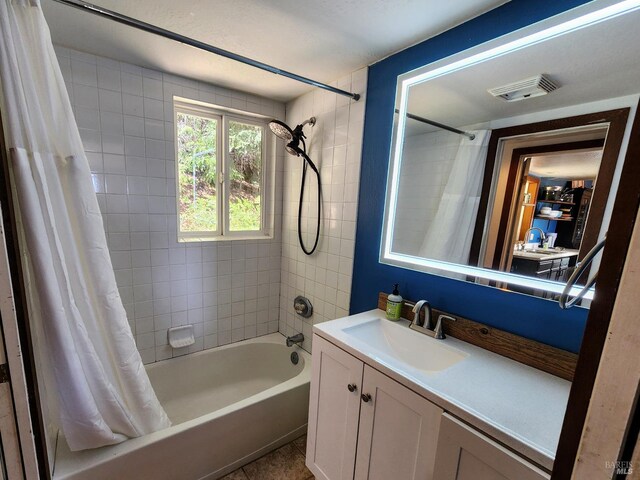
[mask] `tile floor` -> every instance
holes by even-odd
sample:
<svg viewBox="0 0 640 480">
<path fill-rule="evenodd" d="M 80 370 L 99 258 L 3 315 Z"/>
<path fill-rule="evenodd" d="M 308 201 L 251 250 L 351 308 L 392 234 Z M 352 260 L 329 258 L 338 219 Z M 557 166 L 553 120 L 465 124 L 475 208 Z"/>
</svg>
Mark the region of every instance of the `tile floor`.
<svg viewBox="0 0 640 480">
<path fill-rule="evenodd" d="M 311 480 L 315 478 L 305 465 L 306 434 L 293 441 L 229 474 L 220 480 Z"/>
</svg>

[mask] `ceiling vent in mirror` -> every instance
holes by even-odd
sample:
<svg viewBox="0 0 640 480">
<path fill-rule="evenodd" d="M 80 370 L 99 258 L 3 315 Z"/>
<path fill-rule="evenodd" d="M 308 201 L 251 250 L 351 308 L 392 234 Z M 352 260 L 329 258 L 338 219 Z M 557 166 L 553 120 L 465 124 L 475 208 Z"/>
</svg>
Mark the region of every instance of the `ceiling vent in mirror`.
<svg viewBox="0 0 640 480">
<path fill-rule="evenodd" d="M 499 97 L 509 101 L 516 101 L 539 96 L 544 95 L 557 89 L 559 87 L 547 77 L 541 74 L 540 75 L 499 87 L 488 89 L 488 92 L 495 97 Z"/>
</svg>

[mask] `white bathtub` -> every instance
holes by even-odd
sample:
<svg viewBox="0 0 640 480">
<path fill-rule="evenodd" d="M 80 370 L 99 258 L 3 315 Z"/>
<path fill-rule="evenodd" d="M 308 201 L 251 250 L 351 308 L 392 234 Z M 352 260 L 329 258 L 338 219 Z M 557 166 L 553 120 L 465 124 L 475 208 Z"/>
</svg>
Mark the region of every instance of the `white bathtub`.
<svg viewBox="0 0 640 480">
<path fill-rule="evenodd" d="M 306 431 L 311 363 L 309 354 L 297 347 L 286 348 L 284 336 L 277 333 L 149 365 L 147 369 L 157 395 L 174 425 L 170 428 L 112 446 L 80 452 L 70 452 L 63 438 L 58 440 L 53 479 L 96 480 L 130 479 L 179 480 L 215 479 L 301 435 Z M 296 366 L 291 362 L 290 354 L 297 351 L 300 359 Z"/>
</svg>

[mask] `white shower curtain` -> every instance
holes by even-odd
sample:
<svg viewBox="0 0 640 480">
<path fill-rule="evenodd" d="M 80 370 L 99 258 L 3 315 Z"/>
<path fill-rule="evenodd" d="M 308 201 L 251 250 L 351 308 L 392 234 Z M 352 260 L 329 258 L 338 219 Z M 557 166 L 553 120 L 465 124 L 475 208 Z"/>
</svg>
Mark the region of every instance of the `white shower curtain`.
<svg viewBox="0 0 640 480">
<path fill-rule="evenodd" d="M 51 383 L 56 395 L 58 422 L 72 450 L 100 447 L 168 427 L 170 423 L 153 390 L 137 349 L 118 291 L 90 171 L 45 20 L 38 0 L 0 0 L 0 105 L 18 204 L 18 216 L 24 241 L 23 256 L 28 273 L 29 314 L 37 329 L 43 336 L 38 341 L 42 363 L 49 364 Z"/>
<path fill-rule="evenodd" d="M 456 155 L 433 221 L 429 226 L 419 253 L 420 257 L 446 261 L 453 263 L 464 264 L 468 263 L 471 245 L 480 198 L 490 130 L 471 131 L 476 137 L 472 140 L 462 135 Z"/>
</svg>

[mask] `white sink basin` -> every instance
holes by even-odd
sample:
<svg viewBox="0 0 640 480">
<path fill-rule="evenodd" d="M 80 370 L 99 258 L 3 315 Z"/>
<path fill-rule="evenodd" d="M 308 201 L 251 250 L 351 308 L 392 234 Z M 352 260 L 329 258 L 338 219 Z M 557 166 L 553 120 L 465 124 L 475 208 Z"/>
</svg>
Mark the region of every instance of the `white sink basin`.
<svg viewBox="0 0 640 480">
<path fill-rule="evenodd" d="M 400 361 L 414 368 L 427 373 L 435 373 L 446 369 L 466 358 L 468 354 L 446 345 L 446 340 L 436 340 L 418 332 L 411 330 L 405 325 L 393 323 L 387 320 L 378 318 L 350 327 L 343 328 L 343 332 L 359 342 L 384 355 Z"/>
</svg>

